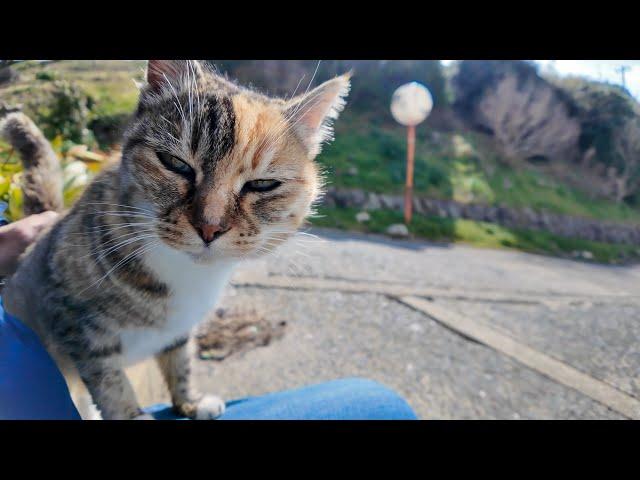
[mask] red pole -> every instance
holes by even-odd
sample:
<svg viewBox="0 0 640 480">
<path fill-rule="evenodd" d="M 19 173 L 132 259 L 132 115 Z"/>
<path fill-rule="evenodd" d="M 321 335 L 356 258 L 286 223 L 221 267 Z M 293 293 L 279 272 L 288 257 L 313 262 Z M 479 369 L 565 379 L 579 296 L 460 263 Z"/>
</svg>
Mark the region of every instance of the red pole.
<svg viewBox="0 0 640 480">
<path fill-rule="evenodd" d="M 412 216 L 412 203 L 413 185 L 414 167 L 415 145 L 415 126 L 409 126 L 407 134 L 407 160 L 406 179 L 404 203 L 404 214 L 405 224 L 410 224 Z"/>
</svg>

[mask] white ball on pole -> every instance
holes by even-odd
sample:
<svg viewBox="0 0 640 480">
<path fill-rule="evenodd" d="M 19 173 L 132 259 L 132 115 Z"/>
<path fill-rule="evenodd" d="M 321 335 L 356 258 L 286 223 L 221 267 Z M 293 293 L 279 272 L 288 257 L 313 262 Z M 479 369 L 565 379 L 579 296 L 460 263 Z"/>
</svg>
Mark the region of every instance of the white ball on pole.
<svg viewBox="0 0 640 480">
<path fill-rule="evenodd" d="M 404 201 L 404 214 L 405 224 L 409 226 L 412 216 L 413 179 L 414 171 L 415 141 L 415 127 L 426 119 L 433 107 L 433 99 L 428 89 L 423 85 L 417 82 L 410 82 L 399 87 L 393 94 L 391 104 L 391 112 L 395 120 L 401 124 L 407 126 L 407 160 L 406 177 Z"/>
<path fill-rule="evenodd" d="M 393 94 L 391 104 L 391 112 L 395 120 L 399 123 L 406 126 L 415 126 L 424 121 L 430 113 L 433 107 L 433 99 L 428 89 L 423 85 L 417 82 L 410 82 L 399 87 Z"/>
</svg>

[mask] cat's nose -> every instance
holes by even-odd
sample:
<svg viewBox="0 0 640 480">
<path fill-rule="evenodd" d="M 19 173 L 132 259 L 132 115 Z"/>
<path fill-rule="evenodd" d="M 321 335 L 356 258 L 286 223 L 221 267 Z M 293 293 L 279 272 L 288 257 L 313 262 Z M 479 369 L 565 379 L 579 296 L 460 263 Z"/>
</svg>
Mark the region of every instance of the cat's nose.
<svg viewBox="0 0 640 480">
<path fill-rule="evenodd" d="M 205 223 L 197 227 L 198 233 L 205 243 L 209 244 L 224 233 L 230 229 L 223 224 L 217 223 Z"/>
</svg>

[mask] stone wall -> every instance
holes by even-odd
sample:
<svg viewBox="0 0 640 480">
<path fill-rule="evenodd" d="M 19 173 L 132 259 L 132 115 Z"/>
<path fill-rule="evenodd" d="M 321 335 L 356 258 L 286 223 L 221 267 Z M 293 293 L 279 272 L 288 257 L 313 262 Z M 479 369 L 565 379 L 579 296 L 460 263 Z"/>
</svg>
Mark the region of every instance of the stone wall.
<svg viewBox="0 0 640 480">
<path fill-rule="evenodd" d="M 421 215 L 460 218 L 495 223 L 511 228 L 521 228 L 547 231 L 557 235 L 601 242 L 624 244 L 640 244 L 640 226 L 598 221 L 592 219 L 555 214 L 526 208 L 520 209 L 482 204 L 463 204 L 456 201 L 415 196 L 413 202 L 414 213 Z M 328 189 L 323 202 L 327 206 L 351 207 L 365 210 L 388 209 L 403 211 L 403 196 L 372 193 L 360 190 Z"/>
</svg>

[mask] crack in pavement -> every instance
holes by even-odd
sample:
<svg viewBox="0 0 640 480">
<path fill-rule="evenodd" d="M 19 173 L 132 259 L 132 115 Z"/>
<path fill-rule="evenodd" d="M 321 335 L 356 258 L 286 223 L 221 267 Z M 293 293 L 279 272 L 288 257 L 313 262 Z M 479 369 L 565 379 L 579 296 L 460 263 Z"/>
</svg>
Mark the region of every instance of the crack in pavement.
<svg viewBox="0 0 640 480">
<path fill-rule="evenodd" d="M 492 292 L 472 291 L 457 293 L 442 288 L 414 287 L 386 282 L 342 280 L 313 277 L 292 277 L 281 275 L 262 276 L 247 275 L 232 282 L 235 287 L 273 288 L 295 290 L 312 290 L 335 291 L 354 294 L 369 293 L 384 295 L 419 312 L 436 321 L 442 326 L 469 341 L 482 344 L 500 353 L 508 356 L 558 383 L 565 385 L 581 393 L 630 419 L 640 419 L 640 400 L 559 360 L 526 345 L 498 331 L 494 328 L 444 308 L 430 301 L 437 298 L 452 300 L 520 304 L 547 305 L 569 304 L 576 301 L 587 300 L 593 301 L 595 296 L 602 300 L 609 298 L 617 300 L 624 298 L 633 300 L 639 298 L 631 295 L 569 295 L 550 298 L 543 294 L 523 295 Z"/>
<path fill-rule="evenodd" d="M 468 337 L 512 358 L 524 365 L 535 370 L 549 378 L 568 387 L 572 388 L 630 419 L 640 419 L 640 400 L 606 383 L 580 371 L 573 367 L 546 354 L 532 348 L 480 322 L 473 320 L 428 301 L 417 297 L 406 296 L 397 298 L 398 301 L 422 313 L 464 336 Z"/>
<path fill-rule="evenodd" d="M 395 296 L 415 296 L 465 301 L 536 305 L 541 304 L 553 307 L 559 304 L 568 304 L 572 302 L 598 299 L 602 301 L 609 299 L 618 301 L 622 299 L 631 300 L 633 305 L 640 303 L 640 296 L 636 296 L 624 294 L 616 295 L 594 295 L 590 294 L 580 295 L 575 294 L 553 295 L 542 293 L 536 293 L 520 294 L 466 289 L 465 293 L 458 293 L 448 288 L 430 287 L 415 287 L 402 284 L 372 281 L 356 281 L 348 279 L 313 277 L 278 275 L 258 276 L 252 273 L 243 272 L 230 282 L 237 287 L 254 287 L 277 288 L 300 290 L 328 290 L 352 293 L 374 293 Z"/>
</svg>

